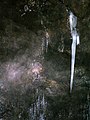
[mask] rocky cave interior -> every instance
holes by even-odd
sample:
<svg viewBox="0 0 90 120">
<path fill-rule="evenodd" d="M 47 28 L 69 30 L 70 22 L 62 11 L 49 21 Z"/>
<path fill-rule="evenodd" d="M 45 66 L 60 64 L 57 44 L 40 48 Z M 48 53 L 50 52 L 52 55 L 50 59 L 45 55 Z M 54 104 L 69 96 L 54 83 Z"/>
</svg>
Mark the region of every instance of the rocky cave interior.
<svg viewBox="0 0 90 120">
<path fill-rule="evenodd" d="M 90 0 L 0 0 L 0 120 L 77 120 L 90 120 L 90 43 L 89 39 L 90 37 Z M 79 33 L 80 37 L 80 45 L 77 46 L 74 76 L 74 81 L 72 93 L 69 92 L 70 77 L 71 55 L 71 47 L 72 39 L 71 39 L 68 15 L 65 7 L 67 7 L 76 15 L 78 20 L 77 29 Z M 42 45 L 44 41 L 42 40 L 49 35 L 48 44 L 48 48 L 45 52 L 45 46 Z M 41 109 L 33 105 L 38 106 L 36 102 L 40 98 L 41 102 Z M 36 75 L 34 73 L 36 70 L 38 73 L 38 80 Z M 39 118 L 42 113 L 44 117 Z M 30 112 L 30 110 L 35 111 L 34 113 Z M 46 32 L 48 33 L 46 37 Z M 64 1 L 64 4 L 61 2 Z"/>
</svg>

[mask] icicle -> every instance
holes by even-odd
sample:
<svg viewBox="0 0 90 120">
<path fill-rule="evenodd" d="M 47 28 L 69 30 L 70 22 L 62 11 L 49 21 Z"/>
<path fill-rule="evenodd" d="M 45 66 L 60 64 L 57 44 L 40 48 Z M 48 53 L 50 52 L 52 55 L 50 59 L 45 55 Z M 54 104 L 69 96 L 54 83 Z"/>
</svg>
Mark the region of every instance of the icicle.
<svg viewBox="0 0 90 120">
<path fill-rule="evenodd" d="M 46 34 L 46 54 L 48 50 L 48 49 L 49 37 L 49 35 L 47 31 Z"/>
<path fill-rule="evenodd" d="M 46 37 L 42 38 L 42 51 L 43 53 L 47 53 L 48 49 L 48 46 L 50 37 L 48 32 L 46 30 L 45 35 L 45 36 Z"/>
<path fill-rule="evenodd" d="M 76 45 L 78 45 L 80 43 L 79 36 L 76 29 L 77 21 L 77 17 L 70 11 L 69 19 L 70 25 L 71 34 L 72 38 L 72 47 L 71 48 L 72 52 L 71 56 L 72 54 L 71 61 L 71 74 L 70 87 L 70 93 L 72 90 L 73 82 L 74 72 L 75 58 L 76 49 Z"/>
<path fill-rule="evenodd" d="M 48 45 L 50 37 L 46 27 L 44 24 L 43 20 L 41 18 L 41 24 L 43 28 L 45 31 L 45 35 L 42 39 L 42 53 L 47 53 L 48 49 Z"/>
<path fill-rule="evenodd" d="M 45 104 L 45 100 L 44 95 L 43 93 L 42 104 L 44 109 Z"/>
<path fill-rule="evenodd" d="M 37 99 L 35 101 L 31 106 L 29 110 L 29 112 L 30 120 L 37 120 L 38 117 L 38 120 L 45 120 L 45 114 L 47 102 L 45 100 L 44 94 L 40 93 L 40 90 L 39 92 L 37 88 L 36 95 L 37 93 Z"/>
<path fill-rule="evenodd" d="M 73 79 L 74 75 L 74 71 L 75 59 L 76 47 L 76 43 L 77 37 L 75 33 L 74 32 L 72 38 L 73 36 L 72 40 L 73 38 L 72 47 L 72 52 L 71 56 L 72 54 L 71 63 L 71 76 L 70 87 L 70 91 L 72 91 Z"/>
<path fill-rule="evenodd" d="M 40 119 L 38 120 L 46 120 L 44 118 L 44 114 L 40 114 Z"/>
</svg>

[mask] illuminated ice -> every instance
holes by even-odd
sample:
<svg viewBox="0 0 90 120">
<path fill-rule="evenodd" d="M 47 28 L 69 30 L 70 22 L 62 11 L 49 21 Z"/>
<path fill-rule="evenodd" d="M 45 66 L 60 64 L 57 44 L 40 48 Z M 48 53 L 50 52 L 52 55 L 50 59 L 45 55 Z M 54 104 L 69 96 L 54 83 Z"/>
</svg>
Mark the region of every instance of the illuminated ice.
<svg viewBox="0 0 90 120">
<path fill-rule="evenodd" d="M 69 17 L 70 27 L 72 39 L 72 42 L 71 51 L 72 49 L 71 56 L 72 54 L 71 59 L 71 73 L 70 86 L 70 93 L 72 90 L 73 82 L 74 72 L 75 58 L 76 49 L 76 45 L 80 44 L 79 36 L 76 29 L 77 23 L 77 18 L 71 11 Z"/>
<path fill-rule="evenodd" d="M 70 11 L 69 19 L 71 32 L 72 34 L 72 31 L 76 28 L 77 22 L 77 17 Z"/>
<path fill-rule="evenodd" d="M 45 35 L 45 36 L 46 37 L 42 38 L 42 51 L 46 53 L 47 53 L 48 49 L 48 46 L 50 37 L 48 32 L 46 30 Z"/>
<path fill-rule="evenodd" d="M 35 101 L 31 106 L 29 110 L 29 111 L 30 120 L 31 119 L 38 120 L 36 119 L 41 120 L 45 120 L 45 114 L 47 103 L 45 99 L 44 94 L 43 95 L 39 93 L 37 93 L 38 95 L 37 94 L 37 99 Z"/>
</svg>

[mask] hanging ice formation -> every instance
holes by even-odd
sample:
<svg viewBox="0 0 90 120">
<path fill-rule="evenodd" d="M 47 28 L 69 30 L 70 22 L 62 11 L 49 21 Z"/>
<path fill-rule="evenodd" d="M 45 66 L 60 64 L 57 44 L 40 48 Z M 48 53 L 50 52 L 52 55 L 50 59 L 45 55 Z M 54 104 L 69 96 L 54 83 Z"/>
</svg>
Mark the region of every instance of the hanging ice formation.
<svg viewBox="0 0 90 120">
<path fill-rule="evenodd" d="M 50 37 L 46 27 L 44 25 L 43 20 L 41 20 L 41 24 L 43 27 L 45 31 L 45 35 L 42 39 L 42 51 L 43 53 L 47 53 L 48 49 L 48 45 Z"/>
<path fill-rule="evenodd" d="M 71 34 L 72 38 L 72 42 L 71 51 L 72 49 L 71 56 L 71 73 L 70 86 L 70 93 L 72 90 L 73 82 L 74 72 L 75 58 L 76 49 L 76 45 L 80 44 L 79 36 L 76 29 L 77 23 L 77 17 L 71 12 L 69 7 L 66 5 L 65 4 L 63 0 L 59 0 L 62 5 L 64 6 L 66 10 L 69 14 L 69 19 Z"/>
<path fill-rule="evenodd" d="M 46 30 L 45 35 L 43 43 L 44 42 L 43 46 L 44 44 L 43 48 L 44 46 L 44 50 L 46 54 L 48 50 L 49 37 L 49 35 L 47 31 Z"/>
<path fill-rule="evenodd" d="M 45 35 L 42 39 L 42 51 L 43 53 L 47 53 L 48 49 L 49 36 L 48 32 L 46 30 Z"/>
<path fill-rule="evenodd" d="M 73 82 L 74 72 L 75 58 L 76 49 L 76 45 L 78 45 L 80 43 L 79 36 L 76 29 L 77 23 L 77 17 L 71 12 L 69 7 L 66 5 L 65 4 L 63 0 L 59 0 L 61 4 L 65 7 L 66 10 L 69 14 L 69 19 L 71 34 L 72 38 L 72 42 L 71 51 L 72 49 L 71 56 L 71 73 L 70 86 L 70 93 L 72 90 Z"/>
<path fill-rule="evenodd" d="M 69 17 L 70 27 L 72 39 L 72 42 L 71 51 L 72 49 L 71 56 L 72 54 L 71 59 L 71 73 L 70 86 L 70 93 L 72 90 L 73 82 L 74 72 L 75 58 L 76 49 L 76 45 L 78 45 L 80 43 L 79 38 L 79 36 L 76 29 L 77 22 L 77 18 L 70 10 Z"/>
<path fill-rule="evenodd" d="M 35 101 L 31 106 L 29 110 L 29 112 L 30 120 L 45 120 L 46 115 L 45 115 L 47 104 L 46 100 L 45 99 L 44 94 L 37 93 L 38 95 L 37 94 L 37 99 Z"/>
</svg>

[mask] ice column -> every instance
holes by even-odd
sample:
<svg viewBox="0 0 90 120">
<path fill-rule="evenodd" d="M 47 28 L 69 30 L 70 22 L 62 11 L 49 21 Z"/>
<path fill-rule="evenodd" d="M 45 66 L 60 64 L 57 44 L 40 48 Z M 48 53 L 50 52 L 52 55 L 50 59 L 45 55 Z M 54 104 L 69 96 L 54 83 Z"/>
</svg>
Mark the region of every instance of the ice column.
<svg viewBox="0 0 90 120">
<path fill-rule="evenodd" d="M 70 86 L 70 93 L 72 90 L 73 82 L 74 72 L 75 58 L 76 49 L 76 45 L 78 45 L 80 43 L 79 36 L 76 29 L 77 23 L 77 17 L 70 11 L 69 19 L 70 25 L 71 34 L 72 38 L 72 42 L 71 51 L 72 49 L 71 56 L 71 73 Z"/>
</svg>

